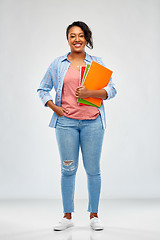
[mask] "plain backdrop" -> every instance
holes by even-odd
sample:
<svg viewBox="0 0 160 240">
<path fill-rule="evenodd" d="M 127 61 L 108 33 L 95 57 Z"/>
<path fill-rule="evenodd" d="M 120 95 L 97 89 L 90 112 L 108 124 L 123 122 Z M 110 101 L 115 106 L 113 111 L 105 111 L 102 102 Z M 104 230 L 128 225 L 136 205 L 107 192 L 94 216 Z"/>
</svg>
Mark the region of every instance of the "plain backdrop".
<svg viewBox="0 0 160 240">
<path fill-rule="evenodd" d="M 0 7 L 0 121 L 0 199 L 29 198 L 61 198 L 60 183 L 60 162 L 58 148 L 55 135 L 55 129 L 48 127 L 52 114 L 52 110 L 44 107 L 37 93 L 37 89 L 50 63 L 57 57 L 65 54 L 70 51 L 65 34 L 67 26 L 77 20 L 86 22 L 93 32 L 94 50 L 85 49 L 89 54 L 101 57 L 108 68 L 114 71 L 113 80 L 118 93 L 115 98 L 105 102 L 105 106 L 107 118 L 107 127 L 105 134 L 101 160 L 102 186 L 101 198 L 160 198 L 160 153 L 159 149 L 160 133 L 160 109 L 159 105 L 160 95 L 160 75 L 158 67 L 160 62 L 160 51 L 159 47 L 160 37 L 160 0 L 90 0 L 86 1 L 60 0 L 0 0 Z M 76 180 L 76 189 L 75 198 L 88 198 L 86 176 L 82 162 L 82 157 L 80 152 L 80 162 Z M 54 90 L 50 93 L 54 98 Z"/>
</svg>

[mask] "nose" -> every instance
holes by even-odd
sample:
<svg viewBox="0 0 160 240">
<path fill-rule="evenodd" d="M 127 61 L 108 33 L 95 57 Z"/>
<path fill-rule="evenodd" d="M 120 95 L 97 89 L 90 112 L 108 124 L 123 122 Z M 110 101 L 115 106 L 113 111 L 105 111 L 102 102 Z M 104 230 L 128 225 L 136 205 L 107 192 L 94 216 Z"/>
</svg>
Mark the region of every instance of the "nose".
<svg viewBox="0 0 160 240">
<path fill-rule="evenodd" d="M 75 40 L 78 41 L 79 41 L 79 37 L 80 36 L 76 35 Z"/>
</svg>

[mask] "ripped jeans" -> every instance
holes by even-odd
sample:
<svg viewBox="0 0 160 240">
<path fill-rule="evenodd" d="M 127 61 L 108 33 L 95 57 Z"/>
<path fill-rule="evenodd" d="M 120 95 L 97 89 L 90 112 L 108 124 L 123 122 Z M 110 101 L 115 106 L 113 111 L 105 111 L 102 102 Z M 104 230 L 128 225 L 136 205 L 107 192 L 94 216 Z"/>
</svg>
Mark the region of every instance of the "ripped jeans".
<svg viewBox="0 0 160 240">
<path fill-rule="evenodd" d="M 78 167 L 79 151 L 79 146 L 81 148 L 83 163 L 87 176 L 89 198 L 88 211 L 90 212 L 97 213 L 98 211 L 99 200 L 101 187 L 100 159 L 101 155 L 104 132 L 105 131 L 102 124 L 102 120 L 100 114 L 96 119 L 86 120 L 80 120 L 69 118 L 64 116 L 58 117 L 55 131 L 59 150 L 61 161 L 61 189 L 63 205 L 63 213 L 69 213 L 74 212 L 74 200 L 75 184 L 75 180 L 76 172 Z"/>
</svg>

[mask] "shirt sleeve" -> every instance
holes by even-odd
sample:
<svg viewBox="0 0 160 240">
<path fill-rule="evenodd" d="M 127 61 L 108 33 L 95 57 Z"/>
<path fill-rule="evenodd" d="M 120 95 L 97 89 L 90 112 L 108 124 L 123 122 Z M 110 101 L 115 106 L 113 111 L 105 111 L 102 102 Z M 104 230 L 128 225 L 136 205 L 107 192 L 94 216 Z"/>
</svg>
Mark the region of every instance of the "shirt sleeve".
<svg viewBox="0 0 160 240">
<path fill-rule="evenodd" d="M 104 100 L 108 100 L 114 97 L 115 97 L 116 93 L 117 95 L 117 90 L 115 89 L 115 85 L 112 80 L 112 77 L 111 77 L 109 82 L 107 86 L 103 88 L 106 90 L 108 96 L 107 99 L 102 99 Z M 105 67 L 106 67 L 104 63 L 100 57 L 99 59 L 99 63 Z"/>
<path fill-rule="evenodd" d="M 52 91 L 53 85 L 53 81 L 51 73 L 51 65 L 50 65 L 47 70 L 42 80 L 38 89 L 37 90 L 39 96 L 42 101 L 42 102 L 45 107 L 49 107 L 45 104 L 50 100 L 52 100 L 53 102 L 52 96 L 50 94 L 51 89 Z"/>
</svg>

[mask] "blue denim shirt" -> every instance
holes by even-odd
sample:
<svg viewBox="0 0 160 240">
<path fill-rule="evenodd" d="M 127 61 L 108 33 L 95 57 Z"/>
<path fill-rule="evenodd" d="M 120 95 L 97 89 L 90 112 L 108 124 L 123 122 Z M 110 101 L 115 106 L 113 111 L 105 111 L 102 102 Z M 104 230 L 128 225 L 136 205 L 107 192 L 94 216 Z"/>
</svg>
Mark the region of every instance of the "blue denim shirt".
<svg viewBox="0 0 160 240">
<path fill-rule="evenodd" d="M 44 106 L 48 107 L 46 106 L 47 101 L 51 100 L 54 102 L 50 93 L 53 87 L 56 93 L 55 99 L 55 103 L 57 106 L 61 106 L 61 97 L 63 85 L 64 78 L 67 71 L 71 63 L 70 62 L 67 57 L 67 56 L 70 52 L 62 56 L 58 57 L 51 63 L 46 72 L 42 80 L 38 89 L 37 90 L 38 94 L 44 105 Z M 115 88 L 111 76 L 111 78 L 107 86 L 104 88 L 107 92 L 108 96 L 107 101 L 115 96 L 117 92 Z M 100 64 L 104 66 L 105 66 L 101 58 L 94 56 L 89 55 L 85 52 L 86 55 L 84 60 L 86 64 L 91 64 L 92 61 L 98 62 Z M 104 99 L 102 105 L 99 109 L 104 129 L 106 128 L 106 119 L 104 105 Z M 55 112 L 54 112 L 49 125 L 51 127 L 56 127 L 57 117 L 58 117 Z"/>
</svg>

